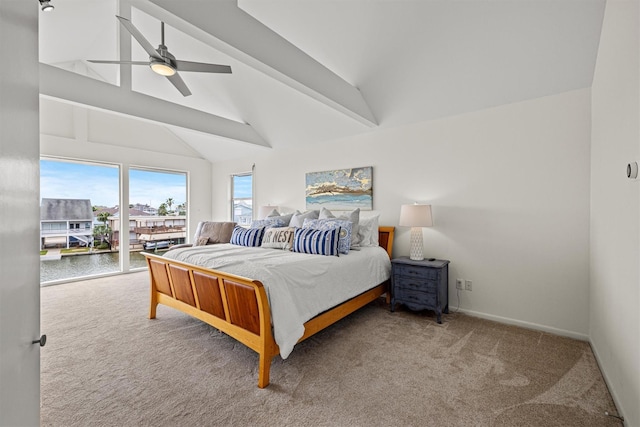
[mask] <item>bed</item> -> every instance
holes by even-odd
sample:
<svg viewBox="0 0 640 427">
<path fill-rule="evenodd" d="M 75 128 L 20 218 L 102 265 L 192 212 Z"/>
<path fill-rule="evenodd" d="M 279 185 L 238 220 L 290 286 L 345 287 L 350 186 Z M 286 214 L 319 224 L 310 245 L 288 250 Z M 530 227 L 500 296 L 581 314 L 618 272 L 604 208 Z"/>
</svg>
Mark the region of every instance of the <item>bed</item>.
<svg viewBox="0 0 640 427">
<path fill-rule="evenodd" d="M 279 354 L 286 359 L 295 344 L 306 339 L 385 294 L 389 302 L 389 274 L 374 283 L 369 283 L 354 295 L 326 307 L 314 307 L 318 312 L 299 326 L 295 325 L 286 328 L 300 334 L 292 344 L 290 330 L 280 333 L 283 325 L 288 325 L 291 319 L 272 317 L 272 307 L 282 306 L 288 302 L 282 302 L 272 282 L 279 276 L 260 277 L 272 265 L 267 263 L 262 272 L 254 267 L 257 277 L 235 274 L 229 271 L 238 271 L 229 263 L 222 268 L 210 268 L 194 263 L 168 257 L 180 258 L 180 253 L 187 254 L 185 259 L 193 260 L 199 258 L 188 255 L 195 253 L 194 247 L 170 251 L 164 256 L 144 252 L 150 273 L 150 302 L 149 319 L 155 318 L 158 304 L 166 305 L 192 316 L 220 330 L 258 353 L 258 387 L 263 388 L 269 384 L 269 375 L 272 358 Z M 373 251 L 353 251 L 349 255 L 338 257 L 346 260 L 369 259 L 375 250 L 382 252 L 387 259 L 391 257 L 394 233 L 394 227 L 378 227 L 379 248 L 365 248 Z M 321 278 L 321 283 L 314 283 L 315 287 L 323 286 L 324 275 L 316 273 L 316 279 Z M 211 251 L 224 250 L 223 244 Z M 310 257 L 331 258 L 318 255 L 309 255 Z M 274 309 L 273 313 L 283 312 Z"/>
</svg>

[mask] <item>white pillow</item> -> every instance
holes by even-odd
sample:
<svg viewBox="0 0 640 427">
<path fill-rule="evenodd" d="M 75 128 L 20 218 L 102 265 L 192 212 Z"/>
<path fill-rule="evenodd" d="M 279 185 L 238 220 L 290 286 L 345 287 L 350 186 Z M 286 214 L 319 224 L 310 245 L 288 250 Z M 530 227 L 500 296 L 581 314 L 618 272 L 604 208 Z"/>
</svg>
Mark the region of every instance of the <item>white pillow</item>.
<svg viewBox="0 0 640 427">
<path fill-rule="evenodd" d="M 379 214 L 373 216 L 365 218 L 361 218 L 359 224 L 359 229 L 358 233 L 360 238 L 360 246 L 364 247 L 371 246 L 379 246 L 379 237 L 378 233 L 379 223 Z"/>
<path fill-rule="evenodd" d="M 269 213 L 267 214 L 265 218 L 260 218 L 263 219 L 264 219 L 275 216 L 280 216 L 280 213 L 276 210 L 278 209 L 274 209 Z"/>
<path fill-rule="evenodd" d="M 350 247 L 356 247 L 360 246 L 359 227 L 360 208 L 357 208 L 352 211 L 346 212 L 336 217 L 330 210 L 323 207 L 320 211 L 319 219 L 326 219 L 335 218 L 352 222 L 351 241 Z"/>
<path fill-rule="evenodd" d="M 292 214 L 292 217 L 289 223 L 289 227 L 295 227 L 302 228 L 305 219 L 318 219 L 319 215 L 319 210 L 312 210 L 304 213 L 300 213 L 299 210 Z"/>
<path fill-rule="evenodd" d="M 283 221 L 285 227 L 288 226 L 294 213 L 286 214 L 281 214 L 276 210 L 275 209 L 264 219 L 270 219 L 277 218 Z"/>
</svg>

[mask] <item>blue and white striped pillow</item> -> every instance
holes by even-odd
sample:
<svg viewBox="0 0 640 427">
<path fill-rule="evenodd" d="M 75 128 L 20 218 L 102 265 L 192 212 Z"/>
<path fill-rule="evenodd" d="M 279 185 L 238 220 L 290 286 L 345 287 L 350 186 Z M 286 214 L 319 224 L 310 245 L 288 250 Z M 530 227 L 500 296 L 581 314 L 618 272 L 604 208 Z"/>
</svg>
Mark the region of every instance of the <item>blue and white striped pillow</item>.
<svg viewBox="0 0 640 427">
<path fill-rule="evenodd" d="M 234 227 L 230 241 L 231 244 L 252 247 L 256 247 L 261 246 L 262 239 L 265 231 L 265 227 L 255 228 L 251 228 L 247 229 L 240 226 Z"/>
<path fill-rule="evenodd" d="M 301 253 L 325 255 L 330 256 L 339 256 L 338 246 L 340 231 L 340 227 L 327 230 L 321 230 L 296 228 L 292 250 L 292 251 Z"/>
<path fill-rule="evenodd" d="M 308 228 L 320 230 L 326 230 L 336 228 L 340 228 L 339 245 L 338 247 L 341 254 L 348 254 L 351 246 L 352 225 L 351 221 L 334 218 L 332 219 L 305 219 L 304 223 L 302 228 Z"/>
</svg>

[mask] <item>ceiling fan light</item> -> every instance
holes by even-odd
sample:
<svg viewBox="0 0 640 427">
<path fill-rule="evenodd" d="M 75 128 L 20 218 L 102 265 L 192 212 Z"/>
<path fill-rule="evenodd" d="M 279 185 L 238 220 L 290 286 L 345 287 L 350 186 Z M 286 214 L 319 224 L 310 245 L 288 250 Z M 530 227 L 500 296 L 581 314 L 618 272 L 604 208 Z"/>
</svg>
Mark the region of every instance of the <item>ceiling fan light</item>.
<svg viewBox="0 0 640 427">
<path fill-rule="evenodd" d="M 41 5 L 41 10 L 44 12 L 49 12 L 54 10 L 54 6 L 50 4 L 50 0 L 39 0 L 39 1 Z"/>
<path fill-rule="evenodd" d="M 160 61 L 156 62 L 151 62 L 150 65 L 151 69 L 156 73 L 163 76 L 171 76 L 175 74 L 176 73 L 176 69 L 170 64 L 163 62 L 158 62 Z"/>
</svg>

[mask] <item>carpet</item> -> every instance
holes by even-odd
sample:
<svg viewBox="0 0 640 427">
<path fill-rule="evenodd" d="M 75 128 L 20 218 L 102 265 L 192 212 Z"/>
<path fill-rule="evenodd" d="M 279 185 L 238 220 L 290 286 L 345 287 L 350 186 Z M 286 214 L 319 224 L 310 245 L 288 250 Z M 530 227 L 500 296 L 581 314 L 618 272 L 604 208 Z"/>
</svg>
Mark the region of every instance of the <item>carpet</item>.
<svg viewBox="0 0 640 427">
<path fill-rule="evenodd" d="M 412 426 L 621 426 L 621 421 L 603 414 L 617 412 L 588 343 L 454 313 L 443 316 L 443 324 L 436 324 L 433 312 L 413 312 L 400 308 L 392 314 L 383 300 L 374 302 L 297 346 L 288 359 L 274 358 L 271 370 L 271 384 L 265 389 L 257 388 L 257 354 L 206 324 L 167 307 L 159 305 L 156 319 L 148 319 L 148 275 L 144 272 L 44 287 L 41 292 L 41 324 L 48 341 L 41 354 L 41 426 L 353 426 L 401 425 Z"/>
</svg>

